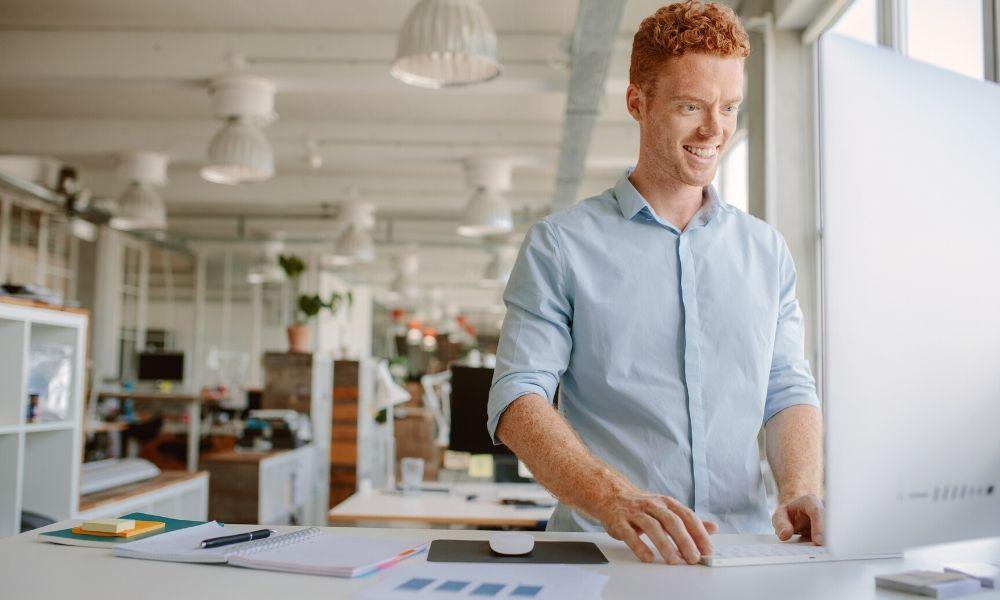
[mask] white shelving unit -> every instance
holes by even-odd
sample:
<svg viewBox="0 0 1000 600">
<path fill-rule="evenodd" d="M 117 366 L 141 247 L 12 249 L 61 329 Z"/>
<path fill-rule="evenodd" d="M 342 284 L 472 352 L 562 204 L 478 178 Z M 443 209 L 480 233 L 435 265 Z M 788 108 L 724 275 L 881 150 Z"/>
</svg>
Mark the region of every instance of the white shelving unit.
<svg viewBox="0 0 1000 600">
<path fill-rule="evenodd" d="M 0 538 L 20 532 L 20 511 L 27 510 L 58 520 L 73 517 L 78 511 L 85 353 L 88 318 L 86 314 L 0 302 Z M 49 422 L 28 422 L 28 377 L 30 352 L 34 345 L 56 343 L 68 346 L 72 351 L 69 402 L 64 420 Z"/>
</svg>

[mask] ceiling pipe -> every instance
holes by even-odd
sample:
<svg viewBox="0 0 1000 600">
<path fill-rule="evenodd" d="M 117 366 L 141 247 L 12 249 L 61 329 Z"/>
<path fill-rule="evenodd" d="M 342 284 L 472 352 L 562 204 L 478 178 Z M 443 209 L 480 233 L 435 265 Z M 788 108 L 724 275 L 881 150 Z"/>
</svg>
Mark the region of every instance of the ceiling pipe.
<svg viewBox="0 0 1000 600">
<path fill-rule="evenodd" d="M 576 202 L 580 183 L 584 175 L 586 157 L 590 146 L 593 130 L 600 113 L 601 102 L 605 94 L 605 82 L 621 21 L 625 0 L 580 0 L 571 53 L 571 70 L 555 189 L 552 205 L 553 212 L 567 208 Z"/>
</svg>

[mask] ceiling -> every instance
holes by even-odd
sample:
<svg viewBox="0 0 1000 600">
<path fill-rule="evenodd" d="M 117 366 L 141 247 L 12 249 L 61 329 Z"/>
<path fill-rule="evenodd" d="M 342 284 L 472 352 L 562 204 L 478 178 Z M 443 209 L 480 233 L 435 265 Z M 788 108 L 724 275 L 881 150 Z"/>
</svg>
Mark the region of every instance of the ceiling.
<svg viewBox="0 0 1000 600">
<path fill-rule="evenodd" d="M 170 154 L 169 184 L 164 190 L 171 236 L 204 239 L 260 238 L 277 231 L 312 244 L 332 243 L 341 229 L 333 217 L 352 187 L 377 206 L 379 257 L 375 264 L 346 276 L 382 287 L 391 279 L 390 255 L 415 249 L 421 254 L 422 270 L 433 285 L 460 290 L 465 305 L 496 306 L 496 290 L 476 290 L 479 274 L 490 258 L 484 244 L 456 236 L 454 227 L 469 196 L 461 162 L 472 156 L 503 155 L 514 160 L 513 189 L 506 195 L 516 210 L 516 244 L 530 223 L 546 212 L 552 201 L 569 77 L 568 48 L 575 24 L 578 0 L 481 0 L 497 32 L 503 76 L 489 83 L 458 90 L 423 90 L 401 84 L 388 75 L 398 31 L 416 0 L 262 0 L 206 2 L 199 0 L 3 0 L 0 11 L 0 153 L 53 156 L 79 167 L 86 183 L 98 197 L 115 197 L 125 186 L 114 174 L 114 154 L 134 148 Z M 276 155 L 277 177 L 262 184 L 232 187 L 205 182 L 197 175 L 209 141 L 218 128 L 206 87 L 210 79 L 230 71 L 234 55 L 243 56 L 248 72 L 269 77 L 277 83 L 276 109 L 280 118 L 266 129 Z M 605 99 L 588 154 L 580 198 L 608 188 L 635 157 L 639 131 L 623 108 L 631 36 L 640 21 L 662 4 L 662 0 L 628 0 L 605 86 Z M 318 170 L 308 167 L 305 142 L 315 140 L 324 163 Z M 252 255 L 258 248 L 246 243 L 240 249 Z"/>
</svg>

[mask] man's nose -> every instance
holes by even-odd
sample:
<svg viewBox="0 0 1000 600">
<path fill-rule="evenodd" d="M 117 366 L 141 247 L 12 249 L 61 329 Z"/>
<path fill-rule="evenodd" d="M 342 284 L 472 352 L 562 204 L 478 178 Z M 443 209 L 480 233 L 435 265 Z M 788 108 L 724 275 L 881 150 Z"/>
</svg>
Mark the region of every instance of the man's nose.
<svg viewBox="0 0 1000 600">
<path fill-rule="evenodd" d="M 721 122 L 717 116 L 708 113 L 699 128 L 699 134 L 706 138 L 712 139 L 721 136 L 722 130 Z"/>
</svg>

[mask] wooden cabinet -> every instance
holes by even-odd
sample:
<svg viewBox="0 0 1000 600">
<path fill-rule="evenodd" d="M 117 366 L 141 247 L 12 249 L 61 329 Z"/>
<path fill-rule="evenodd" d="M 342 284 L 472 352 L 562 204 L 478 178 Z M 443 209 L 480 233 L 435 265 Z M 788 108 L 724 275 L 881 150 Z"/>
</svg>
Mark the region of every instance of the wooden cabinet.
<svg viewBox="0 0 1000 600">
<path fill-rule="evenodd" d="M 263 409 L 289 409 L 310 415 L 313 436 L 311 466 L 308 513 L 300 523 L 314 525 L 325 525 L 328 500 L 330 469 L 332 409 L 334 380 L 332 358 L 324 354 L 286 353 L 266 353 L 264 357 L 265 383 L 261 398 L 261 404 Z"/>
<path fill-rule="evenodd" d="M 314 512 L 312 493 L 314 446 L 308 445 L 296 449 L 270 452 L 238 452 L 233 450 L 203 454 L 200 468 L 210 473 L 208 518 L 228 523 L 254 523 L 268 525 L 310 523 Z"/>
</svg>

